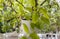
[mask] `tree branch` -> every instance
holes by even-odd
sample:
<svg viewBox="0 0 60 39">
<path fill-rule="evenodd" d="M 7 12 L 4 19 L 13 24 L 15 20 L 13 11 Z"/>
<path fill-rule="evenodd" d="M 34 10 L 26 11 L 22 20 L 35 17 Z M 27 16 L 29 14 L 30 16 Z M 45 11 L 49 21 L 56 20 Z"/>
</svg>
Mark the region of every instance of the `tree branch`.
<svg viewBox="0 0 60 39">
<path fill-rule="evenodd" d="M 45 0 L 39 5 L 41 6 L 47 1 Z"/>
<path fill-rule="evenodd" d="M 37 7 L 38 3 L 37 4 L 38 0 L 35 0 L 35 7 Z"/>
<path fill-rule="evenodd" d="M 20 4 L 25 8 L 23 4 L 17 0 L 15 1 L 18 2 Z"/>
<path fill-rule="evenodd" d="M 14 18 L 12 18 L 6 21 L 9 22 L 17 17 L 12 17 Z M 17 18 L 21 17 L 20 16 L 18 17 Z"/>
<path fill-rule="evenodd" d="M 13 4 L 10 0 L 11 5 L 12 6 L 10 6 L 15 13 L 19 13 L 12 7 Z"/>
</svg>

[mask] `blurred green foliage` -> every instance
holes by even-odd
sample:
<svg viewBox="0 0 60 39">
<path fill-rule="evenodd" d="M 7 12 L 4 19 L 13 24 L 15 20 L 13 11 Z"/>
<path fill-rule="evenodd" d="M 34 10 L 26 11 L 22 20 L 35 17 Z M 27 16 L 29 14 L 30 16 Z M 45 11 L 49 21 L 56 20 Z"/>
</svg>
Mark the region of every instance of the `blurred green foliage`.
<svg viewBox="0 0 60 39">
<path fill-rule="evenodd" d="M 18 32 L 19 30 L 19 29 L 21 22 L 20 21 L 24 19 L 32 21 L 30 22 L 31 26 L 31 30 L 32 34 L 30 33 L 29 32 L 29 30 L 26 24 L 22 24 L 24 25 L 24 30 L 27 34 L 28 32 L 30 36 L 31 38 L 32 39 L 39 39 L 39 37 L 37 35 L 38 32 L 36 33 L 36 29 L 40 30 L 39 33 L 44 32 L 49 32 L 53 31 L 51 32 L 56 31 L 56 28 L 59 32 L 60 27 L 59 29 L 60 25 L 60 20 L 59 22 L 60 18 L 60 7 L 58 3 L 57 4 L 56 0 L 51 0 L 53 1 L 49 0 L 0 0 L 0 33 L 3 33 L 16 31 L 16 28 Z M 26 37 L 22 37 L 21 39 L 28 39 Z M 34 31 L 35 33 L 33 33 Z"/>
</svg>

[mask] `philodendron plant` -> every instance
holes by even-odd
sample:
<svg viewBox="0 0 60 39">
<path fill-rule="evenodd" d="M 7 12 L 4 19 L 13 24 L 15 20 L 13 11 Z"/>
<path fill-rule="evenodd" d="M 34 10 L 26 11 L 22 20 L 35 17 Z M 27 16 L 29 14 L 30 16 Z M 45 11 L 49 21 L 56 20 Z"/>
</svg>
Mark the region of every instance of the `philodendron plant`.
<svg viewBox="0 0 60 39">
<path fill-rule="evenodd" d="M 42 2 L 41 0 L 24 0 L 22 1 L 22 0 L 20 2 L 18 0 L 15 0 L 22 5 L 20 7 L 21 10 L 20 11 L 21 11 L 21 17 L 24 20 L 30 21 L 30 29 L 31 31 L 29 31 L 29 29 L 26 24 L 23 24 L 23 28 L 26 33 L 25 36 L 21 37 L 20 39 L 40 39 L 39 36 L 37 34 L 39 33 L 48 33 L 48 32 L 51 32 L 51 31 L 54 32 L 56 30 L 56 28 L 53 29 L 51 28 L 52 26 L 55 27 L 55 26 L 52 25 L 53 24 L 53 22 L 55 23 L 54 21 L 55 20 L 56 21 L 56 20 L 53 14 L 55 14 L 56 15 L 55 13 L 57 12 L 57 10 L 60 10 L 58 9 L 59 7 L 58 3 L 56 2 L 56 0 L 53 0 L 51 1 L 51 0 L 43 0 Z M 54 20 L 51 20 L 53 18 Z M 53 10 L 53 9 L 55 9 Z M 23 11 L 23 12 L 22 12 Z M 53 13 L 53 14 L 52 14 Z M 52 15 L 51 14 L 52 14 Z M 52 22 L 53 21 L 53 22 Z"/>
</svg>

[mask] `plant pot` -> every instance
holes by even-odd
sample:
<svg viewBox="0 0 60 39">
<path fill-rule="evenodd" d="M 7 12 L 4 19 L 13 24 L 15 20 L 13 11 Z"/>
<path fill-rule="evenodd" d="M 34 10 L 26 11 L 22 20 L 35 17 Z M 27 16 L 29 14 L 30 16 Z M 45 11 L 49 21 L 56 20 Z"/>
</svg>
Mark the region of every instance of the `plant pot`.
<svg viewBox="0 0 60 39">
<path fill-rule="evenodd" d="M 15 30 L 15 32 L 6 33 L 6 39 L 18 39 L 18 34 Z"/>
<path fill-rule="evenodd" d="M 18 39 L 18 33 L 16 32 L 12 32 L 8 33 L 0 34 L 0 39 Z"/>
<path fill-rule="evenodd" d="M 4 37 L 2 33 L 0 33 L 0 39 L 4 39 Z"/>
</svg>

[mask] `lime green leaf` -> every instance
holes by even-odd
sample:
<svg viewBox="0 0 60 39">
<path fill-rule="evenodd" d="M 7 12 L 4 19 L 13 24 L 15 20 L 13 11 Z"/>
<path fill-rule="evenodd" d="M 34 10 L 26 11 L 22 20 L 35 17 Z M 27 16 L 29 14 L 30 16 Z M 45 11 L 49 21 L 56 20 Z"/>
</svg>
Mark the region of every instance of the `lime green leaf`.
<svg viewBox="0 0 60 39">
<path fill-rule="evenodd" d="M 48 20 L 47 18 L 42 16 L 41 19 L 44 23 L 49 24 L 50 24 L 49 18 Z"/>
<path fill-rule="evenodd" d="M 35 0 L 30 0 L 30 2 L 31 6 L 35 6 Z"/>
<path fill-rule="evenodd" d="M 25 16 L 26 19 L 29 20 L 31 19 L 31 13 L 26 13 Z"/>
<path fill-rule="evenodd" d="M 29 32 L 29 30 L 26 24 L 23 24 L 24 31 L 28 34 Z"/>
<path fill-rule="evenodd" d="M 41 30 L 42 29 L 44 28 L 43 22 L 42 21 L 38 21 L 36 24 L 32 23 L 31 22 L 31 27 L 33 30 L 36 26 L 36 28 Z"/>
<path fill-rule="evenodd" d="M 38 13 L 34 12 L 32 15 L 32 22 L 35 23 L 38 21 L 39 17 Z"/>
<path fill-rule="evenodd" d="M 26 7 L 27 10 L 31 12 L 32 12 L 32 8 L 30 7 Z"/>
<path fill-rule="evenodd" d="M 32 29 L 34 29 L 35 25 L 36 24 L 32 23 L 30 24 Z"/>
<path fill-rule="evenodd" d="M 27 37 L 25 36 L 23 36 L 19 39 L 27 39 Z"/>
<path fill-rule="evenodd" d="M 23 3 L 23 0 L 19 0 L 19 2 Z"/>
<path fill-rule="evenodd" d="M 5 0 L 0 0 L 0 3 L 3 3 L 4 1 Z"/>
<path fill-rule="evenodd" d="M 30 35 L 31 39 L 40 39 L 38 35 L 35 33 L 31 33 Z"/>
<path fill-rule="evenodd" d="M 19 7 L 19 13 L 22 13 L 19 15 L 23 16 L 24 14 L 23 6 L 20 4 Z"/>
<path fill-rule="evenodd" d="M 0 10 L 3 10 L 3 6 L 1 4 L 0 6 Z"/>
<path fill-rule="evenodd" d="M 40 8 L 40 12 L 47 18 L 49 19 L 49 15 L 47 14 L 47 10 L 44 8 Z"/>
</svg>

